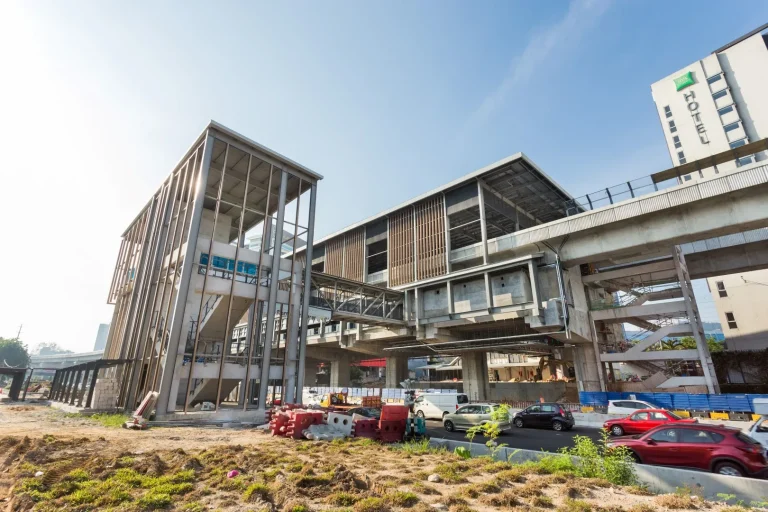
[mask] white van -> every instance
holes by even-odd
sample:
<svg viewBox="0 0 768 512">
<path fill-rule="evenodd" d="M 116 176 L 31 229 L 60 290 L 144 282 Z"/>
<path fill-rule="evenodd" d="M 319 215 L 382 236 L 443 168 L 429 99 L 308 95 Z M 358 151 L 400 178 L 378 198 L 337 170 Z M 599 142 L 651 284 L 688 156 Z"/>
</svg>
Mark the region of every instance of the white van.
<svg viewBox="0 0 768 512">
<path fill-rule="evenodd" d="M 616 414 L 627 415 L 632 414 L 638 410 L 647 409 L 663 409 L 648 402 L 631 399 L 627 399 L 625 400 L 621 400 L 609 401 L 607 411 L 608 414 Z"/>
<path fill-rule="evenodd" d="M 469 403 L 469 399 L 466 394 L 456 393 L 423 393 L 416 398 L 413 405 L 413 412 L 421 418 L 442 419 L 445 414 L 454 413 L 461 406 Z"/>
</svg>

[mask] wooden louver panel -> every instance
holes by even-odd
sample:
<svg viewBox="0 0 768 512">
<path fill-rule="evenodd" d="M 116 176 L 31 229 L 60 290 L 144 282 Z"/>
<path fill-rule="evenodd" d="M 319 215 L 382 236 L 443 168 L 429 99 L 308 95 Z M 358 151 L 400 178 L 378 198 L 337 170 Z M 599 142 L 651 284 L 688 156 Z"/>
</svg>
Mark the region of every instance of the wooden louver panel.
<svg viewBox="0 0 768 512">
<path fill-rule="evenodd" d="M 364 235 L 364 228 L 360 228 L 345 234 L 343 270 L 342 277 L 362 282 L 364 265 L 363 259 Z"/>
<path fill-rule="evenodd" d="M 344 236 L 340 236 L 330 240 L 326 244 L 326 255 L 324 273 L 335 276 L 342 277 L 344 252 Z"/>
<path fill-rule="evenodd" d="M 447 274 L 446 254 L 444 198 L 441 194 L 416 205 L 415 209 L 417 270 L 417 280 L 425 279 Z"/>
<path fill-rule="evenodd" d="M 391 286 L 397 286 L 414 282 L 414 249 L 413 208 L 407 208 L 393 214 L 389 218 L 389 248 L 390 256 L 389 281 Z"/>
</svg>

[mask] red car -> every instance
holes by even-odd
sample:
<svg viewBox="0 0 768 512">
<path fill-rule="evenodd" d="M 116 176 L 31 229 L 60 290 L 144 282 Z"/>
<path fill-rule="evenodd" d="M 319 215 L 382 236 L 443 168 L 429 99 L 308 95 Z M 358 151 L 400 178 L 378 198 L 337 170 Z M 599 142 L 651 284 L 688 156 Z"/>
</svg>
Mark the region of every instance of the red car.
<svg viewBox="0 0 768 512">
<path fill-rule="evenodd" d="M 633 413 L 625 418 L 606 421 L 603 427 L 613 435 L 617 436 L 621 436 L 629 434 L 638 434 L 646 432 L 651 429 L 670 422 L 681 423 L 696 423 L 697 419 L 685 419 L 680 417 L 669 411 L 660 409 L 644 409 Z"/>
<path fill-rule="evenodd" d="M 609 447 L 625 446 L 629 449 L 634 459 L 639 463 L 672 466 L 709 471 L 725 475 L 764 478 L 768 475 L 768 453 L 760 443 L 736 428 L 715 425 L 695 424 L 677 422 L 657 427 L 643 434 L 624 437 L 609 441 Z"/>
</svg>

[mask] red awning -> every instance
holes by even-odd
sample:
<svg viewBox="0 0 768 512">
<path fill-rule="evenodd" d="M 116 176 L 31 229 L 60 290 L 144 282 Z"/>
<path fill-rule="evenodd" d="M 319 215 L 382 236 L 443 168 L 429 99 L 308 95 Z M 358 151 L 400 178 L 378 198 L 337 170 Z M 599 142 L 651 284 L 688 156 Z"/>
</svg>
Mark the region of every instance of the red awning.
<svg viewBox="0 0 768 512">
<path fill-rule="evenodd" d="M 352 366 L 369 367 L 378 368 L 382 368 L 386 367 L 386 362 L 385 358 L 376 359 L 364 360 L 351 364 Z"/>
</svg>

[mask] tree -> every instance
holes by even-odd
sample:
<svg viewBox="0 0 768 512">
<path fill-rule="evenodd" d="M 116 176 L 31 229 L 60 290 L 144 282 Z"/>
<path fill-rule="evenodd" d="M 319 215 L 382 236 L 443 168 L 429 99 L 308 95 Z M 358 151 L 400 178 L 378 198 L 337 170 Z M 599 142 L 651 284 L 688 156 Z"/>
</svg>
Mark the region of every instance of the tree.
<svg viewBox="0 0 768 512">
<path fill-rule="evenodd" d="M 72 351 L 64 349 L 55 342 L 46 342 L 40 343 L 37 347 L 37 355 L 48 355 L 63 354 L 72 353 Z"/>
<path fill-rule="evenodd" d="M 5 367 L 26 368 L 29 364 L 29 354 L 25 345 L 19 339 L 7 339 L 0 337 L 0 366 Z"/>
<path fill-rule="evenodd" d="M 697 349 L 695 339 L 691 336 L 686 336 L 679 338 L 673 338 L 661 341 L 662 350 L 693 350 Z M 724 350 L 723 344 L 714 338 L 712 337 L 707 337 L 706 341 L 710 352 L 719 352 Z"/>
</svg>

